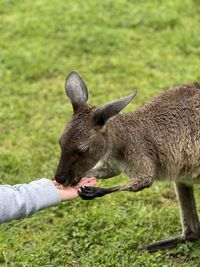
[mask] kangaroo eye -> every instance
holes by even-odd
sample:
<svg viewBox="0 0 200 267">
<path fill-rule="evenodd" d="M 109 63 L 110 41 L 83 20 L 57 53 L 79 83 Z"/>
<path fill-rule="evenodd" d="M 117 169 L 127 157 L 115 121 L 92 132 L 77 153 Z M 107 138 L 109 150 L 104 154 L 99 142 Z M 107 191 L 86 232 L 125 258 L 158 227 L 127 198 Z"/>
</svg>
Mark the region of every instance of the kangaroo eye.
<svg viewBox="0 0 200 267">
<path fill-rule="evenodd" d="M 80 147 L 82 148 L 77 148 L 75 151 L 76 153 L 81 155 L 85 153 L 89 150 L 89 147 Z"/>
</svg>

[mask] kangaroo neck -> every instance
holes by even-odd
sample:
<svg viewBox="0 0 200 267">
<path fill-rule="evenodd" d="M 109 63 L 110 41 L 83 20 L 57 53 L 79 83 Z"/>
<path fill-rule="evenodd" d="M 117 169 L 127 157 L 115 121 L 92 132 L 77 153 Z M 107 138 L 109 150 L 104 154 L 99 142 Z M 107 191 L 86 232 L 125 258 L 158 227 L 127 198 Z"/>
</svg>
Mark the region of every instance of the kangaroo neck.
<svg viewBox="0 0 200 267">
<path fill-rule="evenodd" d="M 126 122 L 126 114 L 119 114 L 117 115 L 108 121 L 105 132 L 107 140 L 108 145 L 108 149 L 110 153 L 116 155 L 120 153 L 121 154 L 125 147 L 127 143 L 128 136 L 128 132 L 130 131 L 129 127 L 127 127 L 128 125 Z"/>
</svg>

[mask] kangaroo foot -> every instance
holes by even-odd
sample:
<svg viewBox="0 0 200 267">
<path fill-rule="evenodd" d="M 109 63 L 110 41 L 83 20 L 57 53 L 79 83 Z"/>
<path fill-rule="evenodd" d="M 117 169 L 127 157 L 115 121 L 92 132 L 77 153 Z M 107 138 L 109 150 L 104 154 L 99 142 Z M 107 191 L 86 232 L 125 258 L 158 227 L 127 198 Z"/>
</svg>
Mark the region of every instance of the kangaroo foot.
<svg viewBox="0 0 200 267">
<path fill-rule="evenodd" d="M 151 253 L 158 251 L 158 250 L 169 249 L 176 247 L 178 243 L 184 243 L 186 241 L 182 235 L 175 237 L 163 240 L 160 240 L 153 243 L 148 244 L 138 248 L 139 251 L 146 250 Z"/>
</svg>

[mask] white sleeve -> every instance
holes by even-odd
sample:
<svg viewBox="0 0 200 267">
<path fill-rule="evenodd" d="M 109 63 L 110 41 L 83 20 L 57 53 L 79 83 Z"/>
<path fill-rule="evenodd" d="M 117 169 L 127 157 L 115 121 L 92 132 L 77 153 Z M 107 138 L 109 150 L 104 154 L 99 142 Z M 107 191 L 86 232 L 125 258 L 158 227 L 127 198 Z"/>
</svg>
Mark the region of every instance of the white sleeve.
<svg viewBox="0 0 200 267">
<path fill-rule="evenodd" d="M 18 219 L 23 218 L 36 212 L 37 211 L 59 204 L 61 201 L 59 193 L 55 186 L 53 185 L 52 181 L 44 178 L 27 184 L 20 184 L 12 186 L 8 185 L 0 185 L 0 223 L 6 222 L 14 219 Z"/>
</svg>

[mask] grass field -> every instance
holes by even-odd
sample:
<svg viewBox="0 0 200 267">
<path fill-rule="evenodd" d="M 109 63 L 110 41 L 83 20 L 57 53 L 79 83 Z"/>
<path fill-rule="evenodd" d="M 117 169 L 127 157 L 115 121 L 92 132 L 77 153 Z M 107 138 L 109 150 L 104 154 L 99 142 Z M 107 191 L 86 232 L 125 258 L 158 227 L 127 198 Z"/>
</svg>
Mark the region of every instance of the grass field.
<svg viewBox="0 0 200 267">
<path fill-rule="evenodd" d="M 63 84 L 67 73 L 72 70 L 79 71 L 89 87 L 91 104 L 101 105 L 113 99 L 129 94 L 133 88 L 138 88 L 138 94 L 133 103 L 128 106 L 125 111 L 133 110 L 167 88 L 200 79 L 200 2 L 196 0 L 165 0 L 137 1 L 114 0 L 102 1 L 98 0 L 74 1 L 56 0 L 52 1 L 42 0 L 0 0 L 0 183 L 13 184 L 27 182 L 42 177 L 53 177 L 60 153 L 58 139 L 66 121 L 71 117 L 72 109 L 64 93 Z M 136 249 L 138 245 L 180 233 L 181 229 L 177 204 L 172 184 L 156 183 L 151 188 L 139 193 L 118 193 L 88 202 L 78 199 L 36 214 L 30 218 L 0 225 L 0 266 L 25 267 L 71 267 L 134 266 L 138 267 L 177 266 L 200 266 L 200 242 L 181 245 L 171 251 L 161 251 L 154 254 L 138 253 Z M 126 175 L 97 183 L 106 186 L 121 184 L 127 180 Z M 195 192 L 199 211 L 200 207 L 199 186 L 195 186 Z"/>
</svg>

